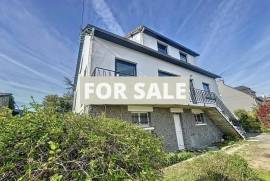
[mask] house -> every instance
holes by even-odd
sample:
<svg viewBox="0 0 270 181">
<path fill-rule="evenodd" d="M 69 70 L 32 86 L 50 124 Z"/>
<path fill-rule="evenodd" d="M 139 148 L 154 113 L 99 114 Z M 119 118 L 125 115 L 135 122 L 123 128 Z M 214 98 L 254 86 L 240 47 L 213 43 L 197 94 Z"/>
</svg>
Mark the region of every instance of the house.
<svg viewBox="0 0 270 181">
<path fill-rule="evenodd" d="M 11 93 L 1 93 L 0 91 L 0 107 L 12 107 L 13 103 L 12 93 L 11 95 Z"/>
<path fill-rule="evenodd" d="M 195 149 L 205 147 L 221 141 L 225 135 L 242 138 L 244 138 L 244 134 L 240 128 L 235 117 L 223 103 L 220 98 L 218 88 L 216 81 L 220 76 L 205 70 L 197 66 L 197 59 L 199 54 L 192 50 L 144 26 L 140 26 L 125 37 L 117 35 L 92 25 L 88 25 L 81 31 L 81 39 L 74 82 L 76 87 L 74 94 L 74 100 L 73 111 L 79 113 L 83 113 L 95 116 L 99 115 L 103 113 L 108 117 L 118 118 L 135 123 L 147 130 L 150 131 L 163 138 L 166 150 L 171 151 L 186 149 Z M 151 104 L 137 105 L 119 105 L 115 104 L 97 105 L 85 105 L 80 102 L 80 78 L 86 76 L 135 76 L 139 77 L 146 76 L 179 76 L 186 77 L 191 85 L 188 94 L 188 104 L 182 105 L 155 105 Z"/>
<path fill-rule="evenodd" d="M 249 95 L 255 98 L 257 105 L 261 105 L 262 104 L 264 100 L 260 97 L 259 98 L 256 94 L 256 91 L 255 91 L 248 87 L 244 86 L 238 86 L 234 88 Z"/>
<path fill-rule="evenodd" d="M 241 109 L 248 111 L 252 111 L 252 108 L 257 106 L 258 105 L 258 101 L 256 96 L 256 92 L 245 86 L 233 87 L 226 85 L 223 80 L 221 80 L 217 81 L 217 82 L 221 98 L 224 103 L 229 109 L 232 113 L 233 113 L 238 110 Z"/>
</svg>

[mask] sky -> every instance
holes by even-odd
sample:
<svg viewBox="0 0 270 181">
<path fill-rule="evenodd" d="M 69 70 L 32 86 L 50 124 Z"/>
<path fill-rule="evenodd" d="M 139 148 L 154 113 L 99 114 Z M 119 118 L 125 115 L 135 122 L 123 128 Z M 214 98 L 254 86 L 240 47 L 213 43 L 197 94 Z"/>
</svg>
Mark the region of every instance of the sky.
<svg viewBox="0 0 270 181">
<path fill-rule="evenodd" d="M 82 19 L 82 8 L 83 0 L 0 0 L 0 92 L 12 92 L 18 105 L 24 105 L 31 102 L 31 96 L 39 103 L 47 94 L 56 94 L 61 95 L 67 91 L 63 77 L 74 78 L 77 56 L 78 56 L 80 27 L 92 24 L 117 34 L 124 35 L 142 24 L 199 53 L 198 66 L 222 76 L 226 84 L 233 86 L 245 85 L 255 90 L 258 95 L 270 95 L 270 4 L 269 0 L 161 0 L 150 1 L 142 0 L 84 0 L 84 15 Z"/>
</svg>

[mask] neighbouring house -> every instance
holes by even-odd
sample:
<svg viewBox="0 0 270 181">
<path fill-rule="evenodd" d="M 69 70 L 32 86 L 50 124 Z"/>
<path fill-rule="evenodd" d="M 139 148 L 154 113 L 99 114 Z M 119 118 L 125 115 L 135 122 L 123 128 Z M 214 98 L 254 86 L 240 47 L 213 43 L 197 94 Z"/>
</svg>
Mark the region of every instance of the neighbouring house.
<svg viewBox="0 0 270 181">
<path fill-rule="evenodd" d="M 235 88 L 225 84 L 224 81 L 225 80 L 218 80 L 217 82 L 221 98 L 224 103 L 229 109 L 230 111 L 234 113 L 237 110 L 242 109 L 247 111 L 251 111 L 252 109 L 258 105 L 258 101 L 256 96 L 256 92 L 245 86 L 243 86 L 235 87 Z"/>
<path fill-rule="evenodd" d="M 238 87 L 233 87 L 236 89 L 249 95 L 255 98 L 256 98 L 256 92 L 250 88 L 245 86 L 236 86 Z"/>
<path fill-rule="evenodd" d="M 12 99 L 12 94 L 10 93 L 1 93 L 0 91 L 0 107 L 11 107 L 9 106 L 13 103 L 10 101 L 14 101 Z"/>
<path fill-rule="evenodd" d="M 171 151 L 186 149 L 195 149 L 205 147 L 221 141 L 225 135 L 244 138 L 244 134 L 240 128 L 238 122 L 232 113 L 220 99 L 218 87 L 216 81 L 220 76 L 205 70 L 197 66 L 197 59 L 199 54 L 188 48 L 142 25 L 124 37 L 117 35 L 92 25 L 88 25 L 81 31 L 81 39 L 74 82 L 76 86 L 74 97 L 73 111 L 79 113 L 83 113 L 95 116 L 104 114 L 108 117 L 118 118 L 135 123 L 163 138 L 166 150 Z M 84 76 L 177 76 L 187 77 L 190 87 L 188 94 L 188 104 L 184 105 L 153 105 L 149 104 L 139 105 L 119 105 L 115 104 L 97 105 L 85 105 L 80 102 L 80 77 Z"/>
</svg>

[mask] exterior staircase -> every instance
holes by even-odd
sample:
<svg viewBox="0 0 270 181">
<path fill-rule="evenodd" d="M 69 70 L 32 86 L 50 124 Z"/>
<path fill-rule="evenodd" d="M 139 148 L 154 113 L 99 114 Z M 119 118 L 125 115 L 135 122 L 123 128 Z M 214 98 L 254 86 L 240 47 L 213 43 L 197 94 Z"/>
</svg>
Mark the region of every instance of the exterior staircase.
<svg viewBox="0 0 270 181">
<path fill-rule="evenodd" d="M 197 89 L 195 89 L 191 87 L 190 89 L 191 101 L 194 104 L 203 104 L 204 106 L 209 105 L 205 112 L 207 114 L 217 127 L 219 127 L 225 134 L 234 136 L 235 137 L 241 138 L 245 139 L 246 135 L 245 131 L 243 129 L 239 123 L 239 122 L 233 113 L 225 106 L 223 102 L 215 93 L 201 90 Z"/>
</svg>

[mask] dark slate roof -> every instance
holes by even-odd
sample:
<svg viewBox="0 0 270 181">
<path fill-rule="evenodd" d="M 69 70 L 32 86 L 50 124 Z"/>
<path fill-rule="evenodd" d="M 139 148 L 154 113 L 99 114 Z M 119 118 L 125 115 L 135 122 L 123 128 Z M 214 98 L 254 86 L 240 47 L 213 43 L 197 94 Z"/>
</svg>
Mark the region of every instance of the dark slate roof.
<svg viewBox="0 0 270 181">
<path fill-rule="evenodd" d="M 77 76 L 79 71 L 79 67 L 81 58 L 83 41 L 85 34 L 89 33 L 90 31 L 94 30 L 94 36 L 117 44 L 137 51 L 151 56 L 159 59 L 179 66 L 193 71 L 212 78 L 221 78 L 220 76 L 203 69 L 199 67 L 186 62 L 180 60 L 168 55 L 164 54 L 145 46 L 121 36 L 112 33 L 105 30 L 89 24 L 82 30 L 81 34 L 81 38 L 79 52 L 77 62 L 76 72 L 74 82 L 76 86 L 77 80 Z"/>
<path fill-rule="evenodd" d="M 0 96 L 11 96 L 13 94 L 9 93 L 1 93 L 0 91 Z"/>
<path fill-rule="evenodd" d="M 163 42 L 176 48 L 193 56 L 199 56 L 199 54 L 188 48 L 170 39 L 155 31 L 143 25 L 141 26 L 140 26 L 133 31 L 127 34 L 126 37 L 128 38 L 140 32 L 142 32 L 151 36 Z"/>
</svg>

